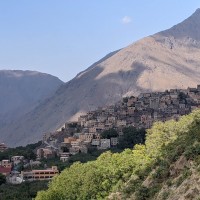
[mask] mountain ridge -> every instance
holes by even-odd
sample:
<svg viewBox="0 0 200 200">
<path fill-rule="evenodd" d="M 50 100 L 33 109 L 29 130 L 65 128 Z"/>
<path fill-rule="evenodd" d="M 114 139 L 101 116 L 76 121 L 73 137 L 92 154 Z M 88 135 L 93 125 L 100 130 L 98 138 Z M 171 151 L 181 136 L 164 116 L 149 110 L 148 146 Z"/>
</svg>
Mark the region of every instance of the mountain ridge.
<svg viewBox="0 0 200 200">
<path fill-rule="evenodd" d="M 10 145 L 24 145 L 33 141 L 35 142 L 40 138 L 44 132 L 52 131 L 58 128 L 68 120 L 75 120 L 80 114 L 96 108 L 103 105 L 113 104 L 125 96 L 137 95 L 142 92 L 155 91 L 160 91 L 173 88 L 181 88 L 194 87 L 200 83 L 200 70 L 199 66 L 200 60 L 200 42 L 199 38 L 200 24 L 199 16 L 200 10 L 198 9 L 192 16 L 175 26 L 166 30 L 144 38 L 122 49 L 110 54 L 106 57 L 77 75 L 77 76 L 70 81 L 66 83 L 57 90 L 54 96 L 45 101 L 34 110 L 24 117 L 19 120 L 10 127 L 3 130 L 8 134 L 7 138 Z M 17 134 L 21 139 L 17 141 L 13 144 L 11 140 L 13 130 L 17 130 Z"/>
<path fill-rule="evenodd" d="M 171 28 L 164 31 L 159 32 L 158 34 L 162 34 L 164 36 L 174 36 L 175 38 L 179 38 L 188 37 L 192 38 L 192 39 L 200 41 L 200 30 L 199 26 L 200 16 L 200 8 L 198 8 L 193 14 L 182 22 L 172 27 Z"/>
</svg>

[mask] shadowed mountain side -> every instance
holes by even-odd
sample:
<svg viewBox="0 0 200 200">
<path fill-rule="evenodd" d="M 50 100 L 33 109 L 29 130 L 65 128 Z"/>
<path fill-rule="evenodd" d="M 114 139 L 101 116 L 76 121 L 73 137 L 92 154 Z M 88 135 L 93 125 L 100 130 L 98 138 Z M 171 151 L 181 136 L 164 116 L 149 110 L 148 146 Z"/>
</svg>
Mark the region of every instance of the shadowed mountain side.
<svg viewBox="0 0 200 200">
<path fill-rule="evenodd" d="M 53 131 L 58 128 L 74 115 L 81 112 L 84 113 L 90 109 L 94 109 L 99 106 L 103 106 L 107 104 L 113 104 L 121 99 L 124 93 L 127 93 L 132 86 L 136 85 L 137 79 L 146 67 L 141 65 L 140 63 L 135 63 L 135 67 L 132 71 L 128 72 L 120 72 L 116 74 L 110 74 L 102 79 L 96 80 L 90 74 L 86 74 L 77 80 L 71 81 L 67 84 L 59 88 L 59 89 L 53 97 L 46 100 L 35 109 L 18 120 L 18 122 L 10 124 L 10 127 L 5 129 L 1 129 L 2 132 L 7 131 L 8 134 L 4 135 L 3 140 L 7 142 L 10 146 L 26 145 L 24 144 L 35 142 L 42 138 L 42 133 L 50 131 Z M 91 73 L 97 76 L 102 72 L 102 67 L 95 67 Z M 143 88 L 136 88 L 134 93 L 139 93 Z M 17 134 L 17 138 L 13 134 L 13 129 Z M 132 72 L 135 75 L 132 78 Z M 125 82 L 124 77 L 127 77 Z M 137 71 L 136 75 L 134 71 Z M 12 139 L 15 137 L 15 140 Z"/>
<path fill-rule="evenodd" d="M 47 74 L 34 71 L 9 70 L 0 70 L 0 103 L 1 107 L 0 112 L 0 127 L 7 126 L 14 120 L 17 119 L 34 108 L 42 101 L 46 98 L 53 95 L 56 90 L 64 83 L 56 77 Z"/>
<path fill-rule="evenodd" d="M 200 31 L 200 23 L 199 16 L 200 10 L 197 10 L 191 17 L 174 27 L 170 29 L 142 39 L 120 50 L 110 54 L 98 62 L 79 74 L 73 79 L 61 87 L 57 91 L 54 96 L 45 101 L 41 104 L 33 111 L 29 113 L 16 122 L 12 123 L 10 127 L 5 127 L 2 130 L 0 126 L 0 131 L 7 133 L 3 139 L 11 145 L 16 146 L 34 142 L 42 138 L 42 134 L 48 131 L 55 130 L 63 125 L 64 121 L 76 119 L 79 114 L 89 110 L 93 110 L 97 107 L 112 104 L 120 100 L 123 96 L 136 95 L 142 92 L 153 91 L 162 91 L 173 88 L 179 88 L 196 87 L 200 82 L 200 43 L 198 34 Z M 16 134 L 17 138 L 13 135 Z"/>
<path fill-rule="evenodd" d="M 78 75 L 74 78 L 78 77 L 80 77 L 85 73 L 86 73 L 90 70 L 97 66 L 102 62 L 114 55 L 122 49 L 118 49 L 120 50 L 117 50 L 108 54 L 98 61 L 93 64 L 85 70 L 77 74 Z"/>
<path fill-rule="evenodd" d="M 200 41 L 200 30 L 199 26 L 200 18 L 200 8 L 198 8 L 195 12 L 194 14 L 193 14 L 188 18 L 182 22 L 178 24 L 167 30 L 160 32 L 159 34 L 166 37 L 174 37 L 175 39 L 179 39 L 190 38 L 191 40 L 195 40 Z"/>
<path fill-rule="evenodd" d="M 11 112 L 9 111 L 13 112 L 13 110 L 24 108 L 24 106 L 29 105 L 47 97 L 48 95 L 52 95 L 53 91 L 54 93 L 63 82 L 56 77 L 53 76 L 48 74 L 37 72 L 32 71 L 10 70 L 0 70 L 0 103 L 1 107 L 0 114 L 5 114 Z"/>
</svg>

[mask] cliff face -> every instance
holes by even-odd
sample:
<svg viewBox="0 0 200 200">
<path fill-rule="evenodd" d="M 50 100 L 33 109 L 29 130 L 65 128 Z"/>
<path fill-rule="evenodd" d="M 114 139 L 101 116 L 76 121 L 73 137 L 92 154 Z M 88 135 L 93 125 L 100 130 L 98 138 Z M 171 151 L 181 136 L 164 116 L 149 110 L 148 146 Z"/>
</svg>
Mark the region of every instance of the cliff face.
<svg viewBox="0 0 200 200">
<path fill-rule="evenodd" d="M 179 24 L 167 30 L 145 38 L 138 41 L 118 51 L 112 53 L 107 56 L 76 76 L 76 77 L 57 90 L 56 94 L 41 104 L 32 112 L 19 120 L 10 127 L 3 130 L 8 136 L 4 139 L 12 145 L 19 145 L 34 142 L 41 138 L 43 132 L 54 130 L 62 125 L 66 121 L 76 119 L 80 113 L 93 109 L 99 106 L 112 104 L 120 100 L 123 96 L 132 95 L 136 95 L 142 92 L 163 90 L 173 88 L 182 88 L 193 87 L 200 83 L 200 69 L 199 65 L 200 61 L 200 10 L 198 9 L 192 16 Z M 14 143 L 11 141 L 13 129 L 20 139 Z"/>
</svg>

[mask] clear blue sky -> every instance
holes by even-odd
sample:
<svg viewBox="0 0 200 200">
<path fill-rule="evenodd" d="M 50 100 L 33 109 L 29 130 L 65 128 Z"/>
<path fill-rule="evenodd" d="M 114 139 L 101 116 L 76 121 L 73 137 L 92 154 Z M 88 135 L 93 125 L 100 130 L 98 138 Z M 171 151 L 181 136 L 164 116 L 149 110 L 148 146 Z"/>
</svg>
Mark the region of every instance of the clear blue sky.
<svg viewBox="0 0 200 200">
<path fill-rule="evenodd" d="M 11 69 L 34 70 L 52 74 L 64 81 L 68 81 L 81 71 L 104 56 L 108 53 L 126 46 L 135 41 L 143 37 L 168 28 L 180 22 L 191 15 L 197 8 L 200 8 L 200 0 L 183 1 L 177 0 L 169 0 L 165 1 L 161 0 L 142 0 L 138 1 L 130 0 L 43 0 L 0 0 L 0 69 Z"/>
</svg>

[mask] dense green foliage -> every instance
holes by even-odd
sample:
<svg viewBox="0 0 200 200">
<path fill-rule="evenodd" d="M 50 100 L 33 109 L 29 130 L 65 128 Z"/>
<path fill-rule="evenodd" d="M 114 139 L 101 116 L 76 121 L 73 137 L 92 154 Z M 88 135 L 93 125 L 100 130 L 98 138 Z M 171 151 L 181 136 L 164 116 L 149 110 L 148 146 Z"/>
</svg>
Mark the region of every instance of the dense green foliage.
<svg viewBox="0 0 200 200">
<path fill-rule="evenodd" d="M 0 200 L 31 200 L 36 197 L 37 191 L 47 189 L 48 182 L 44 181 L 36 181 L 34 182 L 29 182 L 23 183 L 19 185 L 4 184 L 0 185 Z"/>
<path fill-rule="evenodd" d="M 104 138 L 110 139 L 112 137 L 118 137 L 118 134 L 116 130 L 114 129 L 108 129 L 110 130 L 106 130 L 102 132 L 101 137 Z"/>
<path fill-rule="evenodd" d="M 155 195 L 160 191 L 164 183 L 170 185 L 169 173 L 170 165 L 182 156 L 184 156 L 190 160 L 194 160 L 199 166 L 200 162 L 199 156 L 200 150 L 200 111 L 198 110 L 189 115 L 182 117 L 178 122 L 171 120 L 165 123 L 157 122 L 147 133 L 145 145 L 135 145 L 133 150 L 129 149 L 125 150 L 121 153 L 104 152 L 96 161 L 91 161 L 84 164 L 78 162 L 74 164 L 69 168 L 65 170 L 51 182 L 47 191 L 42 191 L 38 193 L 36 200 L 63 200 L 67 199 L 74 200 L 104 199 L 111 193 L 119 191 L 121 195 L 121 198 L 126 199 L 131 196 L 134 199 L 140 200 L 151 199 L 155 199 Z M 179 178 L 177 185 L 180 183 L 192 173 L 186 169 Z M 147 177 L 151 177 L 152 183 L 149 187 L 142 184 Z M 164 192 L 162 199 L 166 198 L 169 194 Z"/>
<path fill-rule="evenodd" d="M 120 138 L 118 147 L 121 149 L 130 148 L 134 148 L 132 147 L 136 144 L 144 144 L 145 140 L 145 133 L 146 133 L 145 129 L 136 129 L 135 127 L 129 126 L 131 127 L 127 127 L 123 128 L 122 133 L 123 131 L 123 136 Z"/>
<path fill-rule="evenodd" d="M 44 169 L 45 166 L 50 167 L 55 165 L 56 166 L 57 166 L 59 171 L 63 171 L 66 168 L 70 167 L 73 163 L 78 162 L 78 161 L 82 163 L 87 163 L 85 162 L 96 160 L 97 158 L 103 151 L 94 151 L 87 153 L 79 153 L 72 156 L 71 156 L 67 162 L 62 162 L 59 157 L 51 158 L 46 159 L 44 158 L 39 161 L 41 161 L 41 165 L 40 166 L 35 168 L 36 169 Z"/>
<path fill-rule="evenodd" d="M 135 127 L 131 126 L 123 128 L 122 133 L 123 131 L 123 136 L 120 137 L 118 147 L 119 149 L 132 148 L 136 144 L 144 144 L 145 140 L 145 136 L 146 132 L 145 129 L 136 129 Z M 110 130 L 106 130 L 101 133 L 101 138 L 104 138 L 109 139 L 113 137 L 119 137 L 118 132 L 114 129 L 108 129 Z"/>
<path fill-rule="evenodd" d="M 152 159 L 151 165 L 147 166 L 145 170 L 139 173 L 136 173 L 134 179 L 132 177 L 127 184 L 121 189 L 124 199 L 125 199 L 133 194 L 132 198 L 137 200 L 142 199 L 154 199 L 162 187 L 172 186 L 172 182 L 177 181 L 173 187 L 177 187 L 187 178 L 192 175 L 192 171 L 187 167 L 185 167 L 181 170 L 176 170 L 171 174 L 170 172 L 173 168 L 173 164 L 179 159 L 185 157 L 189 161 L 193 161 L 194 165 L 198 166 L 200 165 L 200 161 L 199 157 L 200 153 L 200 110 L 197 110 L 189 115 L 183 117 L 177 122 L 172 120 L 165 123 L 157 123 L 148 131 L 146 143 L 146 147 L 148 154 Z M 152 181 L 149 187 L 146 187 L 142 185 L 148 176 Z M 166 199 L 170 192 L 162 192 L 162 199 Z M 139 182 L 140 184 L 136 184 Z"/>
<path fill-rule="evenodd" d="M 30 144 L 24 147 L 20 146 L 21 147 L 11 148 L 10 148 L 4 151 L 5 152 L 0 152 L 0 160 L 7 159 L 11 158 L 10 157 L 18 155 L 19 156 L 23 156 L 27 159 L 31 160 L 32 159 L 36 159 L 36 154 L 34 153 L 34 149 L 39 146 L 40 146 L 42 142 L 40 140 L 39 142 L 34 144 Z"/>
<path fill-rule="evenodd" d="M 50 185 L 48 193 L 41 191 L 37 199 L 47 200 L 56 199 L 83 199 L 96 199 L 105 197 L 108 193 L 108 192 L 113 190 L 125 180 L 126 180 L 130 177 L 132 173 L 132 169 L 135 171 L 143 168 L 143 164 L 150 161 L 145 156 L 145 150 L 144 146 L 136 146 L 134 151 L 128 149 L 121 153 L 117 153 L 113 154 L 109 152 L 104 153 L 95 161 L 88 162 L 84 164 L 78 162 L 72 165 L 69 169 L 65 169 L 60 176 L 56 177 Z M 139 166 L 136 168 L 133 166 Z"/>
</svg>

